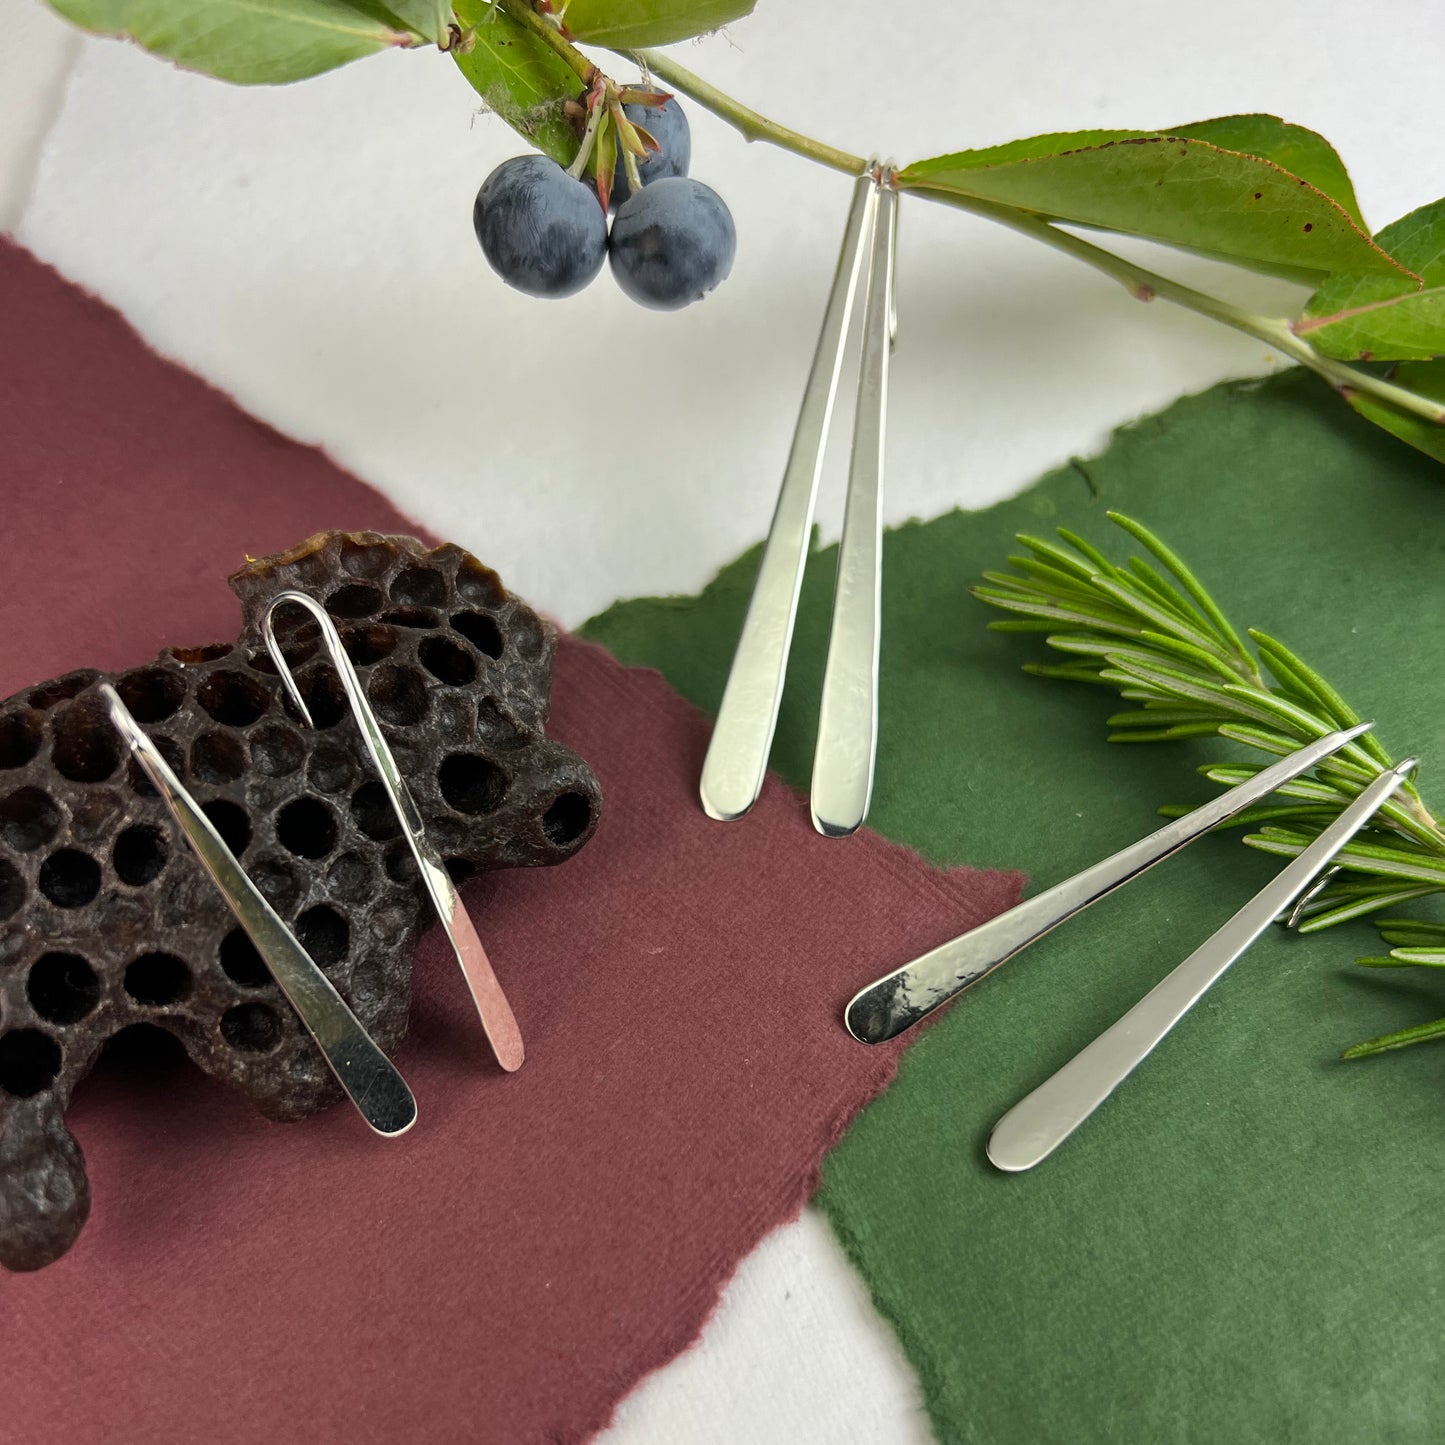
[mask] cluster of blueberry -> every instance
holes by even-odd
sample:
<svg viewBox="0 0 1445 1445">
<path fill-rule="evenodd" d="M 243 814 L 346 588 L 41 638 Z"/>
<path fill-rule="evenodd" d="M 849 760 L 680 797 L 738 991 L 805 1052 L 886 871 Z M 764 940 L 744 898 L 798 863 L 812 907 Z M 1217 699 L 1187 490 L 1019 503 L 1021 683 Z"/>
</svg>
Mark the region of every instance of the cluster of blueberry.
<svg viewBox="0 0 1445 1445">
<path fill-rule="evenodd" d="M 675 97 L 656 107 L 625 106 L 626 116 L 657 142 L 659 149 L 638 160 L 640 190 L 632 192 L 624 167 L 618 166 L 610 197 L 615 213 L 610 230 L 596 191 L 544 155 L 516 156 L 497 167 L 482 185 L 474 204 L 473 223 L 481 248 L 495 271 L 510 285 L 531 295 L 552 298 L 573 295 L 592 281 L 607 257 L 617 282 L 630 298 L 653 309 L 677 309 L 701 298 L 729 275 L 736 248 L 735 228 L 727 206 L 711 188 L 688 177 L 690 134 L 687 119 Z"/>
</svg>

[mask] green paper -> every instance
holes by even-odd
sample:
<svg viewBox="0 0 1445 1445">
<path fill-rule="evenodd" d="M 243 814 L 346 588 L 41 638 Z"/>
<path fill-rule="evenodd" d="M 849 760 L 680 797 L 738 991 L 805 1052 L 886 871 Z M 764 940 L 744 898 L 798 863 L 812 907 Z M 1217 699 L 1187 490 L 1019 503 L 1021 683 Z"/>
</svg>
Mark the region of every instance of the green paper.
<svg viewBox="0 0 1445 1445">
<path fill-rule="evenodd" d="M 906 1053 L 897 1084 L 866 1111 L 828 1161 L 819 1200 L 918 1370 L 936 1433 L 945 1442 L 1164 1442 L 1435 1441 L 1443 1428 L 1438 1332 L 1445 1273 L 1440 1215 L 1445 1183 L 1445 1046 L 1431 1045 L 1346 1065 L 1336 1057 L 1350 1042 L 1445 1015 L 1445 982 L 1433 970 L 1359 970 L 1352 958 L 1382 949 L 1363 922 L 1304 939 L 1271 932 L 1226 976 L 1102 1110 L 1035 1172 L 1006 1177 L 987 1166 L 983 1146 L 996 1119 L 1134 1003 L 1269 877 L 1278 865 L 1223 835 L 1204 840 L 1049 936 L 964 997 Z M 1396 754 L 1421 753 L 1425 796 L 1445 755 L 1445 661 L 1436 643 L 1445 597 L 1445 471 L 1347 412 L 1309 376 L 1223 386 L 1120 432 L 1104 456 L 1055 471 L 1022 496 L 980 514 L 953 513 L 886 538 L 881 739 L 872 826 L 939 861 L 1025 869 L 1042 888 L 1157 826 L 1156 806 L 1215 795 L 1194 768 L 1230 754 L 1219 741 L 1113 748 L 1103 741 L 1112 692 L 1023 676 L 1020 663 L 1046 654 L 1038 638 L 986 631 L 992 612 L 966 596 L 967 585 L 1010 554 L 1013 534 L 1069 526 L 1118 557 L 1128 553 L 1103 512 L 1122 509 L 1160 533 L 1211 588 L 1235 622 L 1277 635 L 1339 685 Z M 757 550 L 727 568 L 700 598 L 622 602 L 585 629 L 627 661 L 658 666 L 686 696 L 715 709 L 756 568 Z M 831 548 L 811 560 L 772 763 L 799 786 L 810 770 L 835 555 Z"/>
</svg>

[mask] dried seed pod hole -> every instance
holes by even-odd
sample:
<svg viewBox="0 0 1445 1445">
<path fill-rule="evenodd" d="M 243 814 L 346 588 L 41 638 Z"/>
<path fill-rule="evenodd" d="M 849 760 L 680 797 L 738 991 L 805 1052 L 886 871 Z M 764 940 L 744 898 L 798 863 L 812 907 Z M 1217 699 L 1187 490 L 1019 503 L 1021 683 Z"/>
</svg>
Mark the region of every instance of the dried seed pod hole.
<svg viewBox="0 0 1445 1445">
<path fill-rule="evenodd" d="M 194 781 L 204 784 L 219 785 L 239 780 L 245 774 L 247 767 L 245 744 L 233 734 L 217 731 L 202 733 L 192 744 L 190 756 L 190 772 Z"/>
<path fill-rule="evenodd" d="M 591 821 L 591 807 L 589 799 L 583 794 L 576 792 L 565 792 L 557 797 L 544 814 L 542 824 L 544 834 L 550 842 L 557 846 L 565 846 L 573 842 L 585 832 Z"/>
<path fill-rule="evenodd" d="M 304 911 L 296 921 L 295 932 L 298 939 L 317 964 L 324 969 L 332 968 L 345 960 L 350 947 L 350 930 L 346 919 L 332 907 L 322 904 Z"/>
<path fill-rule="evenodd" d="M 355 541 L 346 541 L 341 545 L 340 558 L 342 568 L 350 575 L 361 578 L 373 578 L 381 576 L 386 570 L 394 554 L 391 548 L 383 543 L 367 543 Z"/>
<path fill-rule="evenodd" d="M 269 707 L 271 693 L 258 679 L 239 672 L 226 670 L 212 673 L 198 689 L 197 700 L 201 706 L 216 722 L 228 727 L 245 727 L 258 720 Z"/>
<path fill-rule="evenodd" d="M 408 845 L 404 841 L 392 845 L 385 854 L 384 863 L 385 872 L 392 882 L 399 884 L 409 883 L 418 877 L 418 871 L 415 859 Z"/>
<path fill-rule="evenodd" d="M 43 1091 L 54 1081 L 61 1067 L 62 1053 L 58 1043 L 48 1035 L 36 1029 L 19 1029 L 0 1037 L 0 1090 L 19 1098 L 31 1097 Z"/>
<path fill-rule="evenodd" d="M 250 748 L 253 765 L 258 772 L 270 777 L 288 776 L 300 768 L 305 757 L 305 746 L 300 735 L 289 728 L 278 724 L 269 724 L 258 729 L 251 735 Z"/>
<path fill-rule="evenodd" d="M 283 1032 L 280 1016 L 265 1004 L 249 1002 L 233 1006 L 220 1017 L 220 1030 L 225 1042 L 238 1051 L 252 1053 L 270 1052 L 280 1044 Z"/>
<path fill-rule="evenodd" d="M 59 849 L 44 861 L 39 871 L 38 884 L 41 893 L 58 908 L 67 909 L 82 907 L 94 900 L 100 891 L 101 871 L 99 864 L 88 855 L 76 849 Z"/>
<path fill-rule="evenodd" d="M 379 719 L 393 726 L 413 726 L 424 720 L 428 707 L 427 686 L 424 677 L 413 668 L 389 664 L 376 670 L 367 682 L 367 696 Z"/>
<path fill-rule="evenodd" d="M 506 600 L 506 593 L 498 574 L 468 554 L 462 558 L 458 566 L 455 585 L 457 593 L 467 602 L 484 607 L 500 607 Z"/>
<path fill-rule="evenodd" d="M 89 962 L 79 954 L 57 951 L 44 954 L 32 965 L 26 983 L 27 996 L 36 1014 L 50 1023 L 66 1026 L 79 1022 L 92 1012 L 100 1000 L 100 981 Z"/>
<path fill-rule="evenodd" d="M 381 609 L 384 600 L 381 592 L 376 587 L 363 584 L 348 584 L 333 591 L 326 599 L 325 608 L 332 617 L 349 618 L 362 618 L 372 616 Z"/>
<path fill-rule="evenodd" d="M 317 859 L 327 856 L 335 846 L 337 837 L 337 824 L 331 809 L 317 799 L 303 797 L 286 804 L 277 816 L 276 829 L 277 839 L 286 850 L 299 857 Z"/>
<path fill-rule="evenodd" d="M 411 567 L 400 572 L 393 582 L 390 591 L 393 602 L 405 606 L 436 608 L 444 606 L 447 600 L 448 589 L 444 577 L 433 569 L 421 567 Z"/>
<path fill-rule="evenodd" d="M 508 786 L 508 777 L 496 764 L 477 754 L 457 753 L 448 756 L 439 767 L 438 780 L 443 796 L 450 807 L 458 812 L 470 815 L 481 815 L 495 811 L 503 802 Z"/>
<path fill-rule="evenodd" d="M 190 994 L 192 986 L 191 970 L 185 962 L 172 954 L 161 952 L 151 952 L 140 956 L 127 966 L 123 980 L 124 991 L 136 1002 L 148 1007 L 166 1007 L 182 1001 Z"/>
<path fill-rule="evenodd" d="M 380 782 L 374 780 L 362 784 L 351 797 L 351 812 L 357 827 L 363 834 L 376 841 L 385 841 L 399 836 L 401 829 L 395 810 L 384 787 Z"/>
<path fill-rule="evenodd" d="M 509 718 L 503 713 L 495 700 L 488 698 L 479 702 L 477 716 L 477 732 L 479 739 L 493 747 L 501 749 L 513 749 L 525 746 L 527 741 L 526 734 Z"/>
<path fill-rule="evenodd" d="M 33 851 L 50 841 L 59 832 L 63 819 L 58 805 L 41 788 L 25 787 L 15 790 L 0 801 L 0 840 L 14 850 L 21 852 Z"/>
<path fill-rule="evenodd" d="M 374 854 L 350 851 L 337 856 L 327 870 L 326 881 L 331 894 L 339 900 L 352 903 L 367 903 L 375 896 L 376 888 L 372 859 Z"/>
<path fill-rule="evenodd" d="M 47 710 L 60 702 L 70 700 L 85 690 L 98 675 L 91 671 L 80 671 L 52 681 L 32 691 L 27 698 L 30 707 L 39 710 Z"/>
<path fill-rule="evenodd" d="M 122 744 L 114 726 L 99 699 L 86 699 L 70 705 L 56 715 L 53 730 L 52 760 L 57 771 L 70 780 L 80 782 L 97 782 L 110 777 L 120 765 Z"/>
<path fill-rule="evenodd" d="M 232 853 L 238 858 L 243 854 L 251 839 L 251 823 L 245 809 L 239 805 L 226 799 L 217 799 L 201 804 L 203 811 Z"/>
<path fill-rule="evenodd" d="M 321 743 L 317 746 L 307 766 L 307 778 L 310 785 L 319 792 L 333 794 L 348 788 L 355 780 L 357 769 L 351 755 L 340 747 Z"/>
<path fill-rule="evenodd" d="M 453 615 L 450 620 L 451 627 L 485 655 L 494 659 L 499 658 L 503 650 L 504 642 L 499 626 L 493 617 L 479 612 L 461 612 Z"/>
<path fill-rule="evenodd" d="M 379 623 L 349 628 L 340 633 L 342 643 L 353 665 L 357 667 L 369 666 L 384 659 L 394 650 L 397 642 L 397 632 L 393 627 Z"/>
<path fill-rule="evenodd" d="M 448 686 L 462 687 L 472 682 L 477 674 L 476 662 L 464 648 L 442 636 L 430 636 L 421 643 L 418 653 L 420 661 L 429 673 Z"/>
<path fill-rule="evenodd" d="M 33 712 L 19 711 L 0 717 L 0 770 L 19 768 L 31 761 L 39 750 L 42 736 L 42 728 L 39 720 Z"/>
<path fill-rule="evenodd" d="M 226 934 L 219 947 L 218 960 L 223 971 L 231 981 L 244 988 L 261 988 L 271 984 L 272 978 L 269 969 L 244 929 L 237 927 Z"/>
<path fill-rule="evenodd" d="M 179 674 L 159 668 L 148 668 L 129 673 L 117 682 L 116 689 L 127 708 L 138 722 L 145 724 L 165 720 L 177 711 L 185 699 L 186 689 L 184 680 Z"/>
<path fill-rule="evenodd" d="M 279 913 L 292 907 L 301 895 L 303 888 L 295 872 L 287 862 L 274 858 L 263 858 L 248 867 L 248 872 L 256 886 Z"/>
<path fill-rule="evenodd" d="M 349 707 L 342 684 L 333 669 L 323 665 L 319 665 L 297 679 L 297 687 L 306 705 L 315 729 L 324 730 L 336 725 L 349 713 Z"/>
<path fill-rule="evenodd" d="M 125 828 L 117 837 L 112 854 L 112 865 L 117 876 L 123 883 L 135 887 L 145 886 L 154 880 L 163 870 L 168 856 L 168 842 L 159 829 L 148 825 L 138 824 Z"/>
<path fill-rule="evenodd" d="M 0 921 L 6 920 L 17 912 L 25 900 L 26 890 L 24 879 L 17 869 L 6 860 L 0 858 Z"/>
</svg>

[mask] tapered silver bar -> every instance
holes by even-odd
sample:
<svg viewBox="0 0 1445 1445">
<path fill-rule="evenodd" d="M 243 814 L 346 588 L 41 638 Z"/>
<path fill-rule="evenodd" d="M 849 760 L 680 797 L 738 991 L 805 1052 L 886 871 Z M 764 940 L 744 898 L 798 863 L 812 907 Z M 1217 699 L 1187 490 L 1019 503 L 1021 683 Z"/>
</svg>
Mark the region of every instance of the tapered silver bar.
<svg viewBox="0 0 1445 1445">
<path fill-rule="evenodd" d="M 211 822 L 108 683 L 99 688 L 115 726 L 171 812 L 196 855 L 265 962 L 343 1088 L 366 1122 L 379 1134 L 393 1137 L 408 1130 L 418 1117 L 414 1096 L 392 1063 L 377 1046 L 315 962 L 248 877 Z"/>
<path fill-rule="evenodd" d="M 998 1169 L 1016 1173 L 1034 1167 L 1062 1144 L 1144 1060 L 1194 1004 L 1308 886 L 1402 783 L 1415 764 L 1413 759 L 1378 777 L 1300 854 L 1212 936 L 1112 1026 L 1000 1119 L 988 1143 L 988 1158 Z"/>
<path fill-rule="evenodd" d="M 870 984 L 853 997 L 845 1012 L 846 1027 L 859 1041 L 873 1045 L 894 1038 L 1067 919 L 1333 753 L 1373 726 L 1367 723 L 1316 739 L 1183 817 L 1169 823 L 1147 837 Z"/>
<path fill-rule="evenodd" d="M 862 332 L 859 382 L 845 517 L 839 552 L 832 621 L 811 784 L 811 811 L 815 828 L 826 836 L 839 837 L 854 833 L 866 817 L 873 785 L 877 741 L 879 649 L 881 619 L 882 507 L 889 360 L 892 347 L 893 268 L 898 194 L 890 183 L 878 186 L 878 216 L 873 230 Z"/>
<path fill-rule="evenodd" d="M 487 954 L 440 856 L 426 840 L 421 814 L 397 764 L 334 625 L 322 604 L 303 592 L 289 591 L 278 594 L 268 606 L 264 621 L 265 643 L 296 708 L 309 726 L 312 720 L 274 633 L 274 615 L 283 605 L 303 606 L 318 623 L 326 650 L 336 669 L 367 748 L 398 819 L 455 956 L 463 972 L 488 1041 L 500 1066 L 510 1072 L 520 1068 L 525 1056 L 519 1026 L 491 966 Z"/>
<path fill-rule="evenodd" d="M 725 821 L 738 819 L 752 807 L 760 792 L 778 716 L 821 473 L 854 302 L 865 257 L 870 252 L 879 190 L 871 175 L 863 175 L 856 183 L 834 280 L 798 418 L 771 528 L 703 767 L 700 788 L 702 806 L 711 817 Z"/>
</svg>

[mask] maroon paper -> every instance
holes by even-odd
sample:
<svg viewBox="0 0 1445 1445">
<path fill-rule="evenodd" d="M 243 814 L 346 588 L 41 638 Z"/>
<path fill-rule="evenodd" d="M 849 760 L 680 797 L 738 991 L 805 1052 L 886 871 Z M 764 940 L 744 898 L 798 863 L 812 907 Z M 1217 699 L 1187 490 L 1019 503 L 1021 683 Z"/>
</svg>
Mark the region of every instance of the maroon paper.
<svg viewBox="0 0 1445 1445">
<path fill-rule="evenodd" d="M 0 1277 L 0 1436 L 33 1445 L 172 1441 L 572 1442 L 602 1427 L 622 1394 L 694 1339 L 738 1260 L 805 1201 L 827 1147 L 895 1069 L 896 1049 L 865 1050 L 844 1033 L 840 1007 L 858 984 L 1016 900 L 1014 875 L 931 871 L 916 856 L 867 834 L 843 844 L 818 838 L 799 799 L 770 779 L 752 816 L 734 827 L 706 820 L 694 796 L 708 725 L 653 673 L 624 669 L 600 650 L 567 638 L 559 649 L 551 733 L 589 759 L 604 788 L 604 819 L 595 840 L 565 867 L 478 879 L 466 897 L 527 1037 L 527 1065 L 513 1077 L 489 1064 L 461 976 L 431 933 L 418 957 L 412 1031 L 398 1058 L 421 1107 L 418 1126 L 400 1141 L 378 1141 L 345 1106 L 295 1126 L 274 1125 L 190 1067 L 162 1078 L 103 1076 L 83 1085 L 69 1117 L 88 1159 L 95 1208 L 73 1252 L 37 1275 Z M 386 501 L 323 458 L 243 416 L 220 394 L 149 353 L 118 317 L 0 241 L 1 694 L 76 665 L 134 665 L 161 647 L 234 636 L 239 612 L 222 579 L 244 556 L 274 551 L 324 527 L 407 529 Z"/>
</svg>

